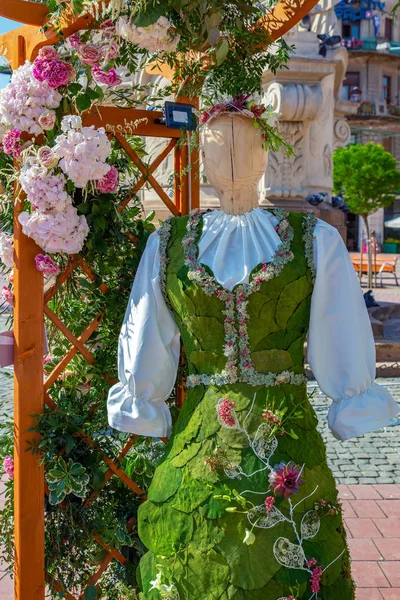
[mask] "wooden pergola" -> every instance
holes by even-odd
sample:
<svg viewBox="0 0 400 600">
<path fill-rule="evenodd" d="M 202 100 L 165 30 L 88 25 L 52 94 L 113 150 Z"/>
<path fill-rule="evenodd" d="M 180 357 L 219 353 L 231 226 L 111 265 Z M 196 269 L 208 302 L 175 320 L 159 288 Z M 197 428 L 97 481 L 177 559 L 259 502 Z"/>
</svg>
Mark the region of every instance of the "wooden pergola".
<svg viewBox="0 0 400 600">
<path fill-rule="evenodd" d="M 44 600 L 46 581 L 70 600 L 77 600 L 84 597 L 84 590 L 77 596 L 62 588 L 61 584 L 46 577 L 44 559 L 44 515 L 45 483 L 43 467 L 39 463 L 38 457 L 26 451 L 28 441 L 32 442 L 35 436 L 29 430 L 33 425 L 32 415 L 42 413 L 45 404 L 56 411 L 57 407 L 50 395 L 50 388 L 61 375 L 74 356 L 79 353 L 91 364 L 95 358 L 84 345 L 100 324 L 103 315 L 99 315 L 76 337 L 47 305 L 75 268 L 80 268 L 91 282 L 97 277 L 80 255 L 72 256 L 68 267 L 58 278 L 56 284 L 44 293 L 43 276 L 36 268 L 34 258 L 40 251 L 37 245 L 22 233 L 20 222 L 14 218 L 15 253 L 14 262 L 14 285 L 15 299 L 14 322 L 15 347 L 14 357 L 15 485 L 15 600 Z M 198 152 L 189 153 L 187 147 L 177 144 L 182 133 L 155 122 L 163 115 L 154 111 L 101 107 L 85 117 L 85 125 L 110 126 L 113 132 L 118 125 L 118 132 L 113 134 L 130 159 L 135 163 L 141 174 L 132 191 L 135 195 L 145 184 L 150 185 L 174 215 L 183 215 L 200 205 L 200 180 L 198 174 Z M 24 25 L 0 37 L 0 48 L 6 55 L 14 70 L 28 60 L 34 60 L 42 46 L 56 44 L 60 39 L 51 27 L 45 34 L 39 31 L 47 22 L 48 12 L 46 5 L 22 0 L 0 0 L 0 15 Z M 282 0 L 262 21 L 274 41 L 288 31 L 313 8 L 318 0 Z M 70 342 L 70 348 L 47 378 L 43 381 L 43 322 L 45 314 Z M 123 132 L 124 123 L 138 121 L 135 135 L 167 139 L 167 144 L 151 165 L 145 165 L 127 141 Z M 103 456 L 107 468 L 105 482 L 114 476 L 119 477 L 134 494 L 144 497 L 139 486 L 122 471 L 119 464 L 136 440 L 133 435 L 117 457 Z M 173 202 L 154 177 L 154 172 L 172 151 L 174 152 L 175 180 L 175 192 Z M 113 559 L 123 564 L 127 561 L 117 550 L 108 548 L 101 539 L 94 538 L 106 551 L 105 557 L 87 584 L 96 583 Z M 89 27 L 93 20 L 88 14 L 74 19 L 68 13 L 60 23 L 64 37 Z M 104 283 L 99 288 L 104 294 L 108 291 Z M 15 216 L 19 214 L 20 206 L 16 203 Z M 90 446 L 96 443 L 87 437 L 86 441 Z M 85 500 L 87 504 L 93 500 L 93 495 Z"/>
</svg>

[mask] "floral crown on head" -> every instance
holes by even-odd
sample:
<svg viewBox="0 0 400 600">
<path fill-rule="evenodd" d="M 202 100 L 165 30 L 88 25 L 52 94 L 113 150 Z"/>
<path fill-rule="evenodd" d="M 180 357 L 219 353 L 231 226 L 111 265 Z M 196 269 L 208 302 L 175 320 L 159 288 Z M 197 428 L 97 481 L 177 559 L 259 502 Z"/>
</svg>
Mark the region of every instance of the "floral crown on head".
<svg viewBox="0 0 400 600">
<path fill-rule="evenodd" d="M 259 130 L 264 140 L 263 144 L 266 151 L 270 150 L 277 152 L 283 146 L 288 156 L 293 153 L 291 146 L 280 136 L 276 124 L 280 114 L 274 110 L 271 105 L 257 104 L 254 99 L 250 99 L 250 95 L 244 94 L 224 101 L 207 108 L 199 114 L 200 126 L 206 125 L 213 119 L 222 115 L 226 114 L 234 116 L 241 116 L 252 119 L 255 128 Z"/>
</svg>

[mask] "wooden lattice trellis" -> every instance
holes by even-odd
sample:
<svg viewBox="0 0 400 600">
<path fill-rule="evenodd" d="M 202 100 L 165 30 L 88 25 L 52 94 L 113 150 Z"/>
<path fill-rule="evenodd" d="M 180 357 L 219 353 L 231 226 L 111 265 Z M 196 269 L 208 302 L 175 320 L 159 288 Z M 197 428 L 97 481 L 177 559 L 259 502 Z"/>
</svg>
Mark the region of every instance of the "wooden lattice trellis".
<svg viewBox="0 0 400 600">
<path fill-rule="evenodd" d="M 97 315 L 78 336 L 74 335 L 47 305 L 75 269 L 79 268 L 90 281 L 98 278 L 81 256 L 73 256 L 65 271 L 59 276 L 55 285 L 44 293 L 42 275 L 35 267 L 34 257 L 40 250 L 33 241 L 25 236 L 16 217 L 14 227 L 15 249 L 14 282 L 15 304 L 14 318 L 15 354 L 14 418 L 15 422 L 15 596 L 15 600 L 43 600 L 45 595 L 44 536 L 44 506 L 45 490 L 44 471 L 36 456 L 26 451 L 27 443 L 39 438 L 28 431 L 33 425 L 32 415 L 43 413 L 44 402 L 55 411 L 57 407 L 50 394 L 51 387 L 78 353 L 92 365 L 94 357 L 85 344 L 101 322 L 103 314 Z M 174 215 L 187 214 L 190 208 L 198 208 L 200 198 L 198 168 L 198 155 L 196 150 L 189 156 L 188 146 L 177 143 L 182 132 L 155 123 L 162 115 L 152 111 L 128 110 L 103 107 L 86 117 L 85 125 L 110 126 L 110 134 L 114 136 L 142 174 L 131 191 L 134 195 L 146 184 L 150 185 Z M 12 67 L 16 68 L 24 63 L 26 59 L 33 60 L 41 47 L 58 41 L 56 33 L 51 29 L 45 34 L 37 30 L 46 23 L 48 8 L 42 4 L 20 0 L 0 0 L 0 15 L 26 25 L 0 37 L 0 51 L 6 51 Z M 272 40 L 276 40 L 290 29 L 314 7 L 318 0 L 282 0 L 263 20 Z M 43 379 L 43 320 L 45 314 L 72 345 L 44 382 Z M 145 165 L 126 140 L 123 131 L 124 123 L 139 122 L 135 135 L 169 139 L 168 143 L 150 165 Z M 118 465 L 136 441 L 132 435 L 117 457 L 108 456 L 101 450 L 106 468 L 104 485 L 115 475 L 134 493 L 144 500 L 144 492 Z M 154 172 L 172 151 L 174 151 L 175 186 L 174 201 L 170 199 L 154 176 Z M 127 559 L 117 550 L 109 548 L 103 540 L 94 534 L 94 539 L 106 552 L 104 559 L 89 580 L 88 585 L 96 583 L 114 559 L 124 565 Z M 90 25 L 91 17 L 85 16 L 75 20 L 67 16 L 61 24 L 65 37 Z M 68 600 L 82 600 L 84 589 L 77 598 L 56 581 L 49 581 Z M 102 490 L 92 493 L 85 501 L 85 506 L 89 505 Z M 15 208 L 15 216 L 19 213 L 23 196 L 19 193 L 19 201 Z M 95 440 L 85 437 L 86 444 L 97 448 Z M 105 294 L 109 291 L 103 282 L 98 288 Z M 126 207 L 128 201 L 119 207 L 122 212 Z M 152 73 L 161 74 L 153 68 Z"/>
</svg>

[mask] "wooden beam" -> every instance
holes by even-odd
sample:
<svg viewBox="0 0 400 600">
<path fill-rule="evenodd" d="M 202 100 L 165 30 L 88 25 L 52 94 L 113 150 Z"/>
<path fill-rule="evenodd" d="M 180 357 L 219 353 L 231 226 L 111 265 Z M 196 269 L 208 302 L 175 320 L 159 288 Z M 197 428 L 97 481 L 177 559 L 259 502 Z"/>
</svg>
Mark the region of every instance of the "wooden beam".
<svg viewBox="0 0 400 600">
<path fill-rule="evenodd" d="M 180 129 L 168 129 L 165 124 L 156 123 L 157 120 L 163 118 L 163 113 L 156 111 L 151 111 L 140 109 L 130 109 L 118 108 L 111 106 L 99 106 L 83 117 L 83 124 L 86 126 L 104 127 L 108 133 L 126 135 L 133 135 L 162 138 L 179 138 L 181 134 Z"/>
<path fill-rule="evenodd" d="M 40 28 L 44 25 L 49 11 L 48 7 L 44 4 L 22 0 L 1 0 L 0 9 L 0 16 L 4 17 L 22 24 L 34 26 Z"/>
<path fill-rule="evenodd" d="M 34 424 L 33 414 L 42 414 L 44 401 L 43 374 L 44 325 L 43 312 L 43 276 L 35 267 L 35 256 L 42 251 L 33 241 L 24 235 L 17 217 L 21 209 L 23 197 L 22 192 L 15 207 L 14 229 L 15 253 L 14 286 L 15 290 L 14 333 L 15 337 L 14 356 L 14 420 L 15 434 L 14 447 L 15 469 L 14 490 L 15 508 L 14 512 L 15 530 L 15 600 L 45 600 L 44 543 L 44 469 L 40 461 L 40 456 L 27 452 L 28 442 L 40 441 L 39 435 L 29 430 Z"/>
</svg>

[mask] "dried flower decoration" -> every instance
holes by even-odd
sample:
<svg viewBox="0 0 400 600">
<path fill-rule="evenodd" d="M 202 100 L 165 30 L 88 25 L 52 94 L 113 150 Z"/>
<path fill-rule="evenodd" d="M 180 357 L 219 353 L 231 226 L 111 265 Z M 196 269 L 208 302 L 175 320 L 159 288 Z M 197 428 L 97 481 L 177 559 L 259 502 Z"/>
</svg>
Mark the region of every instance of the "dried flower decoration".
<svg viewBox="0 0 400 600">
<path fill-rule="evenodd" d="M 234 98 L 216 104 L 204 110 L 199 116 L 200 126 L 204 126 L 213 119 L 223 115 L 241 116 L 252 119 L 255 128 L 260 131 L 263 138 L 263 144 L 266 151 L 270 150 L 277 153 L 282 146 L 288 156 L 292 155 L 293 151 L 291 147 L 279 134 L 276 124 L 280 114 L 274 110 L 271 105 L 258 104 L 247 94 L 243 94 Z"/>
</svg>

